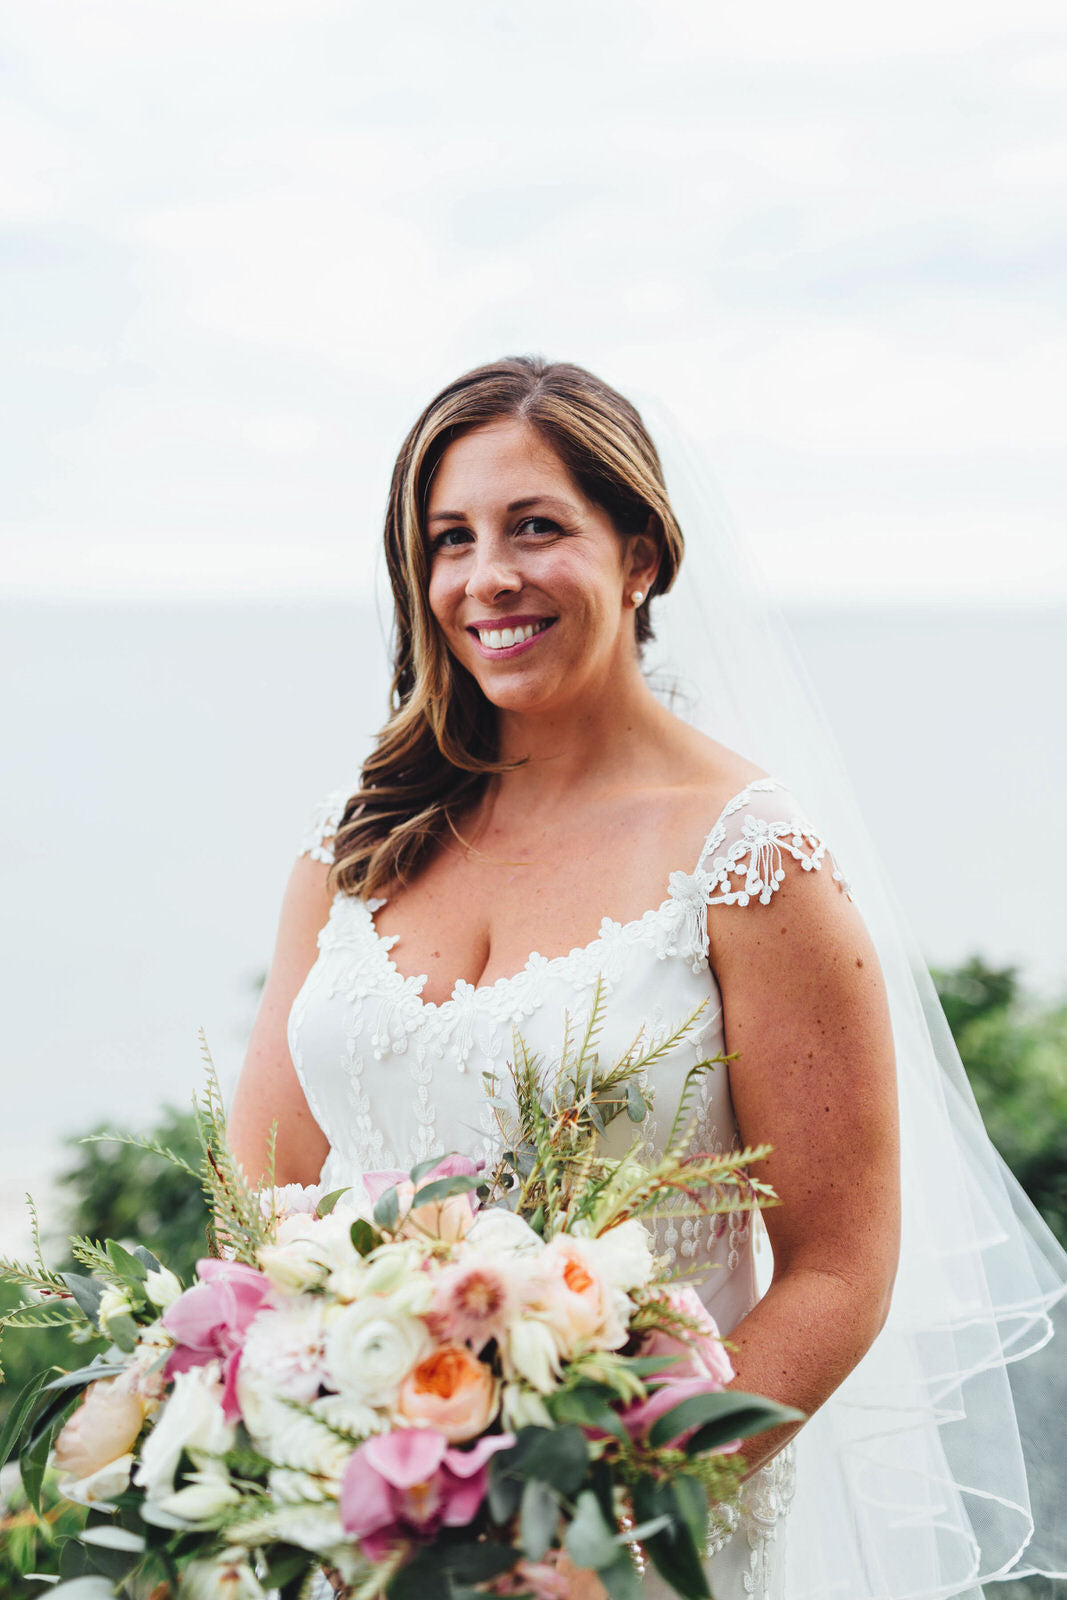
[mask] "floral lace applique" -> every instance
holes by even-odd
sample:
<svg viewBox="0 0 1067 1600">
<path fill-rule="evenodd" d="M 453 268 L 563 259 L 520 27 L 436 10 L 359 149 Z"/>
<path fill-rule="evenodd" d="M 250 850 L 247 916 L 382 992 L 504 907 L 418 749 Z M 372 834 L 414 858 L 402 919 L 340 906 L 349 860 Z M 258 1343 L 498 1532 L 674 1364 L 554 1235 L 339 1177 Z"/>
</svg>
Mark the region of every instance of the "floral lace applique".
<svg viewBox="0 0 1067 1600">
<path fill-rule="evenodd" d="M 335 853 L 329 841 L 335 839 L 351 790 L 334 790 L 317 804 L 308 820 L 298 851 L 298 856 L 308 855 L 314 860 L 327 865 L 334 865 Z"/>
</svg>

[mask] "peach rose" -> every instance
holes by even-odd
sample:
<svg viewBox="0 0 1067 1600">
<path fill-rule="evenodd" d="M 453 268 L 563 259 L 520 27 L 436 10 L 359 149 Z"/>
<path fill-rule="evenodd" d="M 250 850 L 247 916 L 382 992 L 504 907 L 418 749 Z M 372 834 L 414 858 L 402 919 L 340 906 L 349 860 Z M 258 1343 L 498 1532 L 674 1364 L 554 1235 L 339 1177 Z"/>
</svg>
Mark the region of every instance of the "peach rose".
<svg viewBox="0 0 1067 1600">
<path fill-rule="evenodd" d="M 58 1471 L 74 1479 L 87 1478 L 131 1451 L 144 1423 L 145 1407 L 141 1396 L 130 1387 L 120 1385 L 120 1379 L 100 1379 L 89 1386 L 81 1403 L 65 1424 L 55 1443 L 54 1460 Z"/>
<path fill-rule="evenodd" d="M 397 1412 L 407 1420 L 436 1430 L 451 1443 L 465 1442 L 482 1433 L 495 1415 L 498 1405 L 498 1386 L 489 1369 L 463 1345 L 442 1345 L 422 1360 L 400 1385 Z"/>
<path fill-rule="evenodd" d="M 605 1282 L 591 1256 L 579 1240 L 560 1233 L 545 1246 L 537 1266 L 536 1276 L 527 1289 L 527 1296 L 536 1315 L 548 1325 L 557 1341 L 562 1355 L 569 1358 L 582 1346 L 613 1349 L 621 1348 L 628 1336 L 629 1300 Z"/>
<path fill-rule="evenodd" d="M 456 1242 L 465 1236 L 475 1218 L 470 1194 L 458 1194 L 415 1207 L 405 1216 L 406 1209 L 410 1206 L 415 1193 L 414 1185 L 409 1179 L 397 1184 L 400 1214 L 403 1219 L 397 1236 L 419 1239 L 429 1237 L 448 1243 Z"/>
</svg>

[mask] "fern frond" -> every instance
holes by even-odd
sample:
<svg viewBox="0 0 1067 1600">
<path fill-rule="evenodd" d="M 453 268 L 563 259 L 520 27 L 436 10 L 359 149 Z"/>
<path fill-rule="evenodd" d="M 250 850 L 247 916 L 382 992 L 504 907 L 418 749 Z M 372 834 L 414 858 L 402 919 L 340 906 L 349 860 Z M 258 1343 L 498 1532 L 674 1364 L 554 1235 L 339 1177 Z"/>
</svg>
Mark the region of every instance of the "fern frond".
<svg viewBox="0 0 1067 1600">
<path fill-rule="evenodd" d="M 97 1241 L 83 1236 L 75 1236 L 69 1242 L 69 1247 L 74 1259 L 108 1282 L 117 1285 L 124 1280 L 117 1274 L 104 1246 Z"/>
<path fill-rule="evenodd" d="M 84 1135 L 77 1141 L 80 1143 L 105 1142 L 115 1142 L 143 1150 L 161 1157 L 184 1172 L 195 1180 L 199 1180 L 200 1174 L 182 1157 L 168 1147 L 156 1140 L 132 1134 L 112 1131 Z"/>
<path fill-rule="evenodd" d="M 40 1328 L 80 1324 L 88 1320 L 71 1298 L 35 1304 L 25 1303 L 0 1314 L 0 1329 L 13 1328 Z"/>
<path fill-rule="evenodd" d="M 40 1267 L 5 1257 L 0 1257 L 0 1282 L 19 1288 L 39 1293 L 55 1293 L 66 1294 L 67 1290 L 61 1278 L 41 1263 Z"/>
<path fill-rule="evenodd" d="M 225 1107 L 221 1088 L 203 1029 L 199 1033 L 200 1045 L 206 1068 L 206 1085 L 200 1097 L 193 1100 L 197 1134 L 203 1155 L 203 1170 L 199 1175 L 214 1221 L 214 1228 L 224 1236 L 234 1250 L 237 1259 L 254 1264 L 259 1248 L 271 1241 L 273 1226 L 270 1209 L 263 1206 L 267 1183 L 251 1184 L 233 1154 L 227 1138 Z"/>
</svg>

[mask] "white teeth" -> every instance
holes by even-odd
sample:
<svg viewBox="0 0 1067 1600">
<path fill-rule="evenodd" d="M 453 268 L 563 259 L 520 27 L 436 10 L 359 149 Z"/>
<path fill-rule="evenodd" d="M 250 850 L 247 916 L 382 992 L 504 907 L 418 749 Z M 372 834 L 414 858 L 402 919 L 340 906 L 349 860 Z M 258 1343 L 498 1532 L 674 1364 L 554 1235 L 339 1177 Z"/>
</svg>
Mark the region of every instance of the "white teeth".
<svg viewBox="0 0 1067 1600">
<path fill-rule="evenodd" d="M 478 630 L 478 637 L 484 648 L 495 649 L 506 649 L 529 639 L 536 633 L 542 631 L 548 624 L 548 619 L 536 624 L 529 624 L 512 629 L 506 628 L 499 630 Z"/>
</svg>

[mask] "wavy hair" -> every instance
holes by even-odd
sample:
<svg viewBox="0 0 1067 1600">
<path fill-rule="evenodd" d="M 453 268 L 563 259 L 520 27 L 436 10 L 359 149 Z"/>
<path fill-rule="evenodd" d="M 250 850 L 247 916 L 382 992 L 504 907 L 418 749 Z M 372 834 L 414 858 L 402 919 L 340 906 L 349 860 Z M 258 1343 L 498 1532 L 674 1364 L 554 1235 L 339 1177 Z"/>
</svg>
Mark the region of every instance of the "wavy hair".
<svg viewBox="0 0 1067 1600">
<path fill-rule="evenodd" d="M 536 430 L 558 455 L 587 499 L 605 511 L 622 537 L 654 529 L 661 559 L 648 599 L 671 588 L 682 555 L 683 538 L 668 499 L 659 456 L 636 408 L 613 389 L 580 366 L 521 355 L 486 364 L 454 380 L 430 402 L 405 438 L 393 470 L 384 531 L 386 557 L 395 608 L 391 713 L 362 769 L 360 787 L 347 801 L 335 842 L 334 887 L 353 895 L 369 895 L 415 876 L 462 815 L 482 796 L 489 777 L 506 769 L 499 757 L 496 710 L 468 671 L 449 652 L 428 603 L 429 561 L 425 517 L 431 479 L 448 445 L 471 430 L 505 419 L 520 419 Z M 638 646 L 653 636 L 647 603 L 635 613 Z"/>
</svg>

